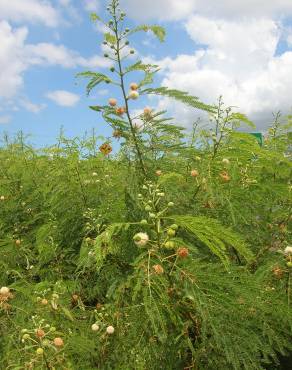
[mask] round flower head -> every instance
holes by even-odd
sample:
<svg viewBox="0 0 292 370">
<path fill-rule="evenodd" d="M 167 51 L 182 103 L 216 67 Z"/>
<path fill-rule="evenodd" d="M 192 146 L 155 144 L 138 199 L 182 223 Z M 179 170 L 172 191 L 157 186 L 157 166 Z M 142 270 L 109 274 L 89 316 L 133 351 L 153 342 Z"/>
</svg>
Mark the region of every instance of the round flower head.
<svg viewBox="0 0 292 370">
<path fill-rule="evenodd" d="M 1 201 L 4 201 L 5 200 L 5 196 L 2 195 L 0 198 Z"/>
<path fill-rule="evenodd" d="M 114 333 L 115 330 L 113 326 L 108 326 L 106 329 L 107 334 L 111 334 L 110 335 Z"/>
<path fill-rule="evenodd" d="M 143 111 L 144 112 L 144 116 L 145 114 L 146 116 L 151 114 L 152 113 L 152 109 L 149 107 L 145 107 Z"/>
<path fill-rule="evenodd" d="M 223 172 L 219 174 L 221 178 L 224 182 L 228 182 L 230 181 L 230 177 L 228 173 L 224 171 L 225 172 Z"/>
<path fill-rule="evenodd" d="M 10 289 L 7 287 L 1 287 L 0 292 L 1 295 L 8 295 L 10 293 Z"/>
<path fill-rule="evenodd" d="M 199 176 L 199 172 L 197 170 L 193 169 L 191 172 L 191 176 L 194 177 L 195 177 Z"/>
<path fill-rule="evenodd" d="M 223 157 L 222 162 L 224 165 L 229 165 L 230 163 L 229 159 L 225 158 L 224 159 Z"/>
<path fill-rule="evenodd" d="M 138 246 L 144 246 L 148 243 L 149 239 L 149 236 L 145 233 L 142 232 L 138 233 L 133 237 L 134 243 Z"/>
<path fill-rule="evenodd" d="M 117 129 L 115 131 L 114 129 L 112 136 L 117 139 L 121 138 L 121 137 L 123 133 L 121 130 Z"/>
<path fill-rule="evenodd" d="M 37 329 L 36 332 L 36 336 L 39 338 L 41 338 L 45 336 L 45 332 L 41 329 Z"/>
<path fill-rule="evenodd" d="M 40 356 L 43 355 L 44 351 L 42 348 L 38 348 L 37 347 L 36 354 Z"/>
<path fill-rule="evenodd" d="M 113 98 L 110 98 L 109 101 L 109 105 L 113 107 L 117 105 L 117 100 Z"/>
<path fill-rule="evenodd" d="M 99 327 L 96 323 L 91 326 L 92 331 L 98 331 L 99 329 Z"/>
<path fill-rule="evenodd" d="M 121 116 L 125 113 L 126 109 L 123 107 L 118 107 L 116 110 L 116 114 L 120 116 Z"/>
<path fill-rule="evenodd" d="M 137 83 L 131 83 L 130 85 L 130 89 L 134 91 L 139 89 L 137 88 L 139 87 Z"/>
<path fill-rule="evenodd" d="M 177 255 L 182 258 L 184 258 L 188 256 L 189 254 L 189 252 L 187 248 L 183 247 L 179 248 L 177 251 Z"/>
<path fill-rule="evenodd" d="M 135 100 L 139 98 L 139 94 L 138 91 L 134 90 L 131 90 L 129 93 L 129 98 Z"/>
<path fill-rule="evenodd" d="M 154 265 L 153 268 L 155 272 L 155 273 L 159 275 L 164 273 L 164 270 L 162 266 L 158 264 L 156 265 Z"/>
<path fill-rule="evenodd" d="M 105 155 L 109 155 L 111 153 L 112 149 L 111 145 L 107 143 L 102 144 L 99 148 L 100 152 Z"/>
<path fill-rule="evenodd" d="M 62 347 L 64 344 L 63 340 L 61 339 L 63 338 L 57 337 L 55 338 L 54 338 L 53 342 L 56 347 Z"/>
<path fill-rule="evenodd" d="M 287 255 L 292 255 L 292 246 L 287 246 L 284 251 L 284 254 Z"/>
</svg>

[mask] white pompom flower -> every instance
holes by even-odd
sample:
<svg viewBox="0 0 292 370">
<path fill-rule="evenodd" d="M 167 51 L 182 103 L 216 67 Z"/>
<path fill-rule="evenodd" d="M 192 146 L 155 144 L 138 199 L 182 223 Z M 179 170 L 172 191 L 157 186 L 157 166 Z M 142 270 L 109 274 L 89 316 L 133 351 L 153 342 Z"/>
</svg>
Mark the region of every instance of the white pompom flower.
<svg viewBox="0 0 292 370">
<path fill-rule="evenodd" d="M 99 329 L 99 325 L 95 323 L 95 325 L 94 323 L 91 327 L 92 331 L 98 331 Z"/>
<path fill-rule="evenodd" d="M 115 330 L 113 326 L 108 326 L 106 329 L 107 334 L 111 334 L 110 335 L 114 333 Z"/>
<path fill-rule="evenodd" d="M 138 246 L 144 246 L 148 243 L 149 239 L 149 238 L 148 234 L 141 232 L 139 233 L 138 233 L 133 237 L 134 243 Z"/>
<path fill-rule="evenodd" d="M 10 293 L 10 289 L 7 287 L 1 287 L 0 292 L 1 295 L 8 295 Z"/>
<path fill-rule="evenodd" d="M 129 99 L 131 99 L 135 100 L 139 98 L 139 92 L 135 90 L 133 90 L 129 92 Z"/>
<path fill-rule="evenodd" d="M 284 254 L 287 255 L 292 255 L 292 246 L 287 246 L 284 251 Z"/>
</svg>

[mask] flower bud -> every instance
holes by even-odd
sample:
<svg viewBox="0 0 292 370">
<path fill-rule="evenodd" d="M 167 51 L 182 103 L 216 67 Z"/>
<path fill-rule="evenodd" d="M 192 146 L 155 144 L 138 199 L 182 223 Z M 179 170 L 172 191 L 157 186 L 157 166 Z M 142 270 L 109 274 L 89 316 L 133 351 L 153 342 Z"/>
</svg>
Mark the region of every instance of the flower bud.
<svg viewBox="0 0 292 370">
<path fill-rule="evenodd" d="M 113 326 L 108 326 L 106 329 L 107 334 L 111 335 L 112 334 L 113 334 L 115 330 Z"/>
<path fill-rule="evenodd" d="M 99 329 L 99 325 L 97 325 L 96 323 L 91 326 L 92 331 L 98 331 Z"/>
</svg>

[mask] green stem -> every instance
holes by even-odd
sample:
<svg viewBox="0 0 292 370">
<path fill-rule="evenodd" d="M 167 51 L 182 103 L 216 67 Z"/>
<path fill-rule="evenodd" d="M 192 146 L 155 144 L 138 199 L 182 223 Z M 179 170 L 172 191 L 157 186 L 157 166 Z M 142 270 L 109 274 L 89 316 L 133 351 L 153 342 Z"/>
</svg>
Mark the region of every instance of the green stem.
<svg viewBox="0 0 292 370">
<path fill-rule="evenodd" d="M 125 88 L 124 77 L 123 79 L 124 74 L 122 69 L 122 65 L 120 53 L 120 40 L 118 32 L 118 24 L 116 16 L 116 14 L 113 15 L 115 25 L 114 30 L 115 35 L 117 43 L 117 50 L 116 48 L 117 55 L 117 59 L 119 71 L 120 80 L 120 84 L 122 91 L 123 96 L 125 103 L 126 113 L 130 127 L 131 132 L 135 147 L 138 158 L 142 172 L 145 177 L 147 177 L 147 175 L 143 159 L 142 154 L 139 147 L 137 138 L 135 132 L 135 131 L 131 117 L 129 113 L 129 106 Z M 114 8 L 114 12 L 115 14 L 115 10 Z"/>
</svg>

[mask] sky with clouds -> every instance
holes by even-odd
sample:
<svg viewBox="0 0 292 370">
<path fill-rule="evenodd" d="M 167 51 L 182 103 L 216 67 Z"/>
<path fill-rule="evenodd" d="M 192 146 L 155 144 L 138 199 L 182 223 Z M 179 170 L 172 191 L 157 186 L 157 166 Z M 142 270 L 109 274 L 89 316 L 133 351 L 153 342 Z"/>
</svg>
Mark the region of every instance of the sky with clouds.
<svg viewBox="0 0 292 370">
<path fill-rule="evenodd" d="M 160 24 L 168 29 L 166 43 L 161 44 L 148 34 L 135 37 L 131 45 L 143 61 L 151 61 L 161 66 L 157 82 L 163 85 L 189 92 L 207 103 L 215 103 L 221 94 L 226 104 L 238 107 L 240 111 L 247 114 L 257 125 L 259 131 L 264 131 L 271 121 L 273 112 L 280 110 L 285 114 L 291 112 L 292 102 L 292 0 L 182 0 L 121 0 L 121 4 L 130 19 L 130 26 L 145 22 Z M 116 94 L 108 85 L 99 87 L 89 98 L 85 94 L 85 83 L 75 79 L 76 73 L 86 70 L 108 73 L 109 61 L 103 57 L 102 38 L 102 27 L 93 24 L 89 19 L 90 11 L 103 15 L 108 1 L 102 0 L 0 0 L 0 133 L 7 132 L 12 135 L 21 130 L 26 134 L 31 134 L 31 141 L 40 146 L 54 143 L 62 125 L 67 136 L 81 135 L 95 127 L 99 135 L 110 136 L 110 131 L 95 112 L 89 110 L 87 105 L 104 104 L 109 97 Z M 172 101 L 161 99 L 148 102 L 170 112 L 177 122 L 189 127 L 196 118 L 198 113 Z M 146 102 L 138 101 L 133 108 L 138 109 Z"/>
</svg>

